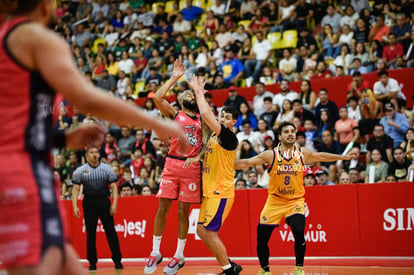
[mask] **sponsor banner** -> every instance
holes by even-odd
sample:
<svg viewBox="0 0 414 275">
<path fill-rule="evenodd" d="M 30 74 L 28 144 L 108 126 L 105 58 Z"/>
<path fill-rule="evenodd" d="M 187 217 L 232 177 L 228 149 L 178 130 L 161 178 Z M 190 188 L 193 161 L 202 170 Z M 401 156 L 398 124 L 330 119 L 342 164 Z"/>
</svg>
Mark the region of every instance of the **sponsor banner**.
<svg viewBox="0 0 414 275">
<path fill-rule="evenodd" d="M 388 183 L 386 184 L 371 184 L 307 187 L 305 198 L 308 206 L 305 236 L 307 243 L 307 256 L 414 256 L 414 240 L 413 236 L 414 220 L 414 201 L 411 196 L 414 192 L 414 183 Z M 152 249 L 153 224 L 158 205 L 158 199 L 154 196 L 142 197 L 119 198 L 118 211 L 115 217 L 115 226 L 120 242 L 122 254 L 126 258 L 147 257 Z M 237 191 L 234 205 L 220 232 L 221 237 L 226 246 L 230 256 L 256 256 L 256 231 L 260 214 L 267 197 L 267 189 Z M 196 234 L 200 204 L 191 205 L 189 216 L 190 223 L 185 253 L 186 257 L 212 257 L 211 253 Z M 63 201 L 68 216 L 66 220 L 69 230 L 69 235 L 75 248 L 82 258 L 86 258 L 86 235 L 83 219 L 74 217 L 71 202 Z M 274 231 L 269 244 L 271 256 L 294 256 L 294 239 L 289 227 L 283 222 Z M 166 228 L 162 238 L 161 249 L 163 256 L 170 257 L 175 253 L 177 242 L 177 204 L 174 200 L 167 218 Z M 103 227 L 99 222 L 97 229 L 97 249 L 99 258 L 111 258 Z M 79 200 L 78 206 L 83 207 Z"/>
<path fill-rule="evenodd" d="M 114 218 L 123 257 L 128 258 L 147 257 L 152 250 L 153 228 L 154 219 L 158 208 L 158 199 L 154 196 L 138 197 L 120 198 L 118 201 L 118 211 Z M 236 256 L 243 256 L 250 255 L 249 213 L 247 196 L 248 191 L 243 192 L 238 192 L 233 207 L 220 232 L 223 241 L 227 248 L 229 255 Z M 184 255 L 190 257 L 203 256 L 211 257 L 212 255 L 196 233 L 200 208 L 200 204 L 191 205 L 189 216 L 189 232 Z M 169 212 L 164 233 L 162 238 L 161 249 L 161 253 L 166 257 L 172 257 L 175 252 L 177 244 L 178 232 L 177 209 L 178 203 L 174 201 Z M 72 204 L 69 200 L 64 202 L 67 213 L 72 216 L 67 219 L 68 223 L 71 223 L 69 235 L 75 248 L 82 258 L 86 258 L 86 234 L 83 217 L 77 218 L 73 216 Z M 98 222 L 96 238 L 97 250 L 99 258 L 110 258 L 111 254 L 108 246 L 103 227 L 100 221 Z M 82 202 L 78 200 L 78 206 L 83 214 Z"/>
<path fill-rule="evenodd" d="M 357 198 L 357 190 L 356 185 L 344 185 L 340 186 L 324 186 L 306 187 L 305 201 L 308 207 L 306 214 L 305 240 L 307 241 L 306 256 L 323 256 L 358 255 L 359 251 L 359 236 Z M 279 226 L 274 229 L 269 245 L 271 256 L 294 256 L 294 237 L 288 225 L 283 220 Z M 258 224 L 261 211 L 266 201 L 267 195 L 267 190 L 252 190 L 249 194 L 250 207 L 252 219 L 250 227 L 251 233 L 252 247 L 256 248 L 256 229 Z"/>
<path fill-rule="evenodd" d="M 413 197 L 414 191 L 414 183 L 384 183 L 382 184 L 359 185 L 360 225 L 361 247 L 361 254 L 368 256 L 414 256 L 414 201 Z"/>
</svg>

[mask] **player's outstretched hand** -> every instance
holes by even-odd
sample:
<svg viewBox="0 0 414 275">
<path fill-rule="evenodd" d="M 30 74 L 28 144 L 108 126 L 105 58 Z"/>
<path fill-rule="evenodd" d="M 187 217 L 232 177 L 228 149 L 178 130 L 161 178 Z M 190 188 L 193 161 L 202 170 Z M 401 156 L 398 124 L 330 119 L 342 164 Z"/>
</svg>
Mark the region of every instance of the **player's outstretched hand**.
<svg viewBox="0 0 414 275">
<path fill-rule="evenodd" d="M 355 151 L 351 151 L 346 155 L 344 156 L 344 160 L 351 160 L 353 158 L 358 157 L 358 155 Z"/>
<path fill-rule="evenodd" d="M 177 79 L 181 78 L 184 74 L 185 73 L 185 69 L 183 64 L 181 60 L 181 58 L 180 58 L 176 60 L 175 60 L 174 64 L 172 77 L 173 77 Z"/>
<path fill-rule="evenodd" d="M 207 82 L 205 78 L 201 76 L 195 76 L 193 73 L 190 78 L 190 81 L 186 81 L 189 86 L 194 92 L 196 96 L 204 96 L 204 93 L 207 91 L 205 90 L 204 89 L 205 85 Z"/>
<path fill-rule="evenodd" d="M 66 134 L 66 147 L 72 149 L 79 150 L 77 149 L 82 149 L 88 146 L 95 147 L 99 147 L 103 143 L 106 129 L 97 124 L 86 124 L 78 127 L 72 130 L 69 130 Z"/>
</svg>

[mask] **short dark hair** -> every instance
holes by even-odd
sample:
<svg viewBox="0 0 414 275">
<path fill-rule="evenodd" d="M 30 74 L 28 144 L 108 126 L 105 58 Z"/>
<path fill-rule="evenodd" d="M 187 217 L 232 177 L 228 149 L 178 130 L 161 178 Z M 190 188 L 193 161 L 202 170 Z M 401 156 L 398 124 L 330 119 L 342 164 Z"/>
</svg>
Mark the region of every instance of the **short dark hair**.
<svg viewBox="0 0 414 275">
<path fill-rule="evenodd" d="M 374 125 L 374 129 L 376 127 L 381 127 L 384 131 L 384 126 L 382 124 L 378 123 Z"/>
<path fill-rule="evenodd" d="M 120 190 L 121 190 L 126 187 L 129 187 L 132 191 L 132 187 L 131 184 L 130 184 L 127 182 L 125 183 L 120 186 Z"/>
<path fill-rule="evenodd" d="M 296 99 L 292 101 L 292 106 L 296 103 L 298 103 L 302 105 L 302 103 L 300 99 Z"/>
<path fill-rule="evenodd" d="M 389 74 L 388 73 L 386 70 L 380 70 L 377 74 L 379 78 L 383 76 L 384 75 L 386 75 L 388 77 Z"/>
<path fill-rule="evenodd" d="M 277 131 L 279 136 L 280 134 L 281 136 L 283 129 L 284 128 L 288 126 L 290 126 L 294 127 L 295 131 L 296 130 L 296 126 L 293 123 L 286 121 L 282 123 L 281 123 L 278 128 Z"/>
<path fill-rule="evenodd" d="M 325 93 L 329 94 L 327 89 L 326 88 L 322 88 L 319 90 L 319 94 L 321 92 L 327 92 Z"/>
<path fill-rule="evenodd" d="M 235 120 L 237 120 L 239 113 L 237 109 L 231 106 L 224 106 L 221 111 L 222 112 L 230 113 L 232 114 L 232 118 Z"/>
<path fill-rule="evenodd" d="M 305 138 L 306 138 L 305 132 L 301 131 L 299 131 L 296 133 L 296 137 L 301 136 Z"/>
<path fill-rule="evenodd" d="M 272 102 L 273 102 L 272 98 L 269 96 L 265 97 L 263 99 L 264 103 L 265 101 Z"/>
<path fill-rule="evenodd" d="M 247 124 L 251 125 L 251 122 L 247 119 L 246 119 L 242 121 L 241 125 L 243 126 Z"/>
</svg>

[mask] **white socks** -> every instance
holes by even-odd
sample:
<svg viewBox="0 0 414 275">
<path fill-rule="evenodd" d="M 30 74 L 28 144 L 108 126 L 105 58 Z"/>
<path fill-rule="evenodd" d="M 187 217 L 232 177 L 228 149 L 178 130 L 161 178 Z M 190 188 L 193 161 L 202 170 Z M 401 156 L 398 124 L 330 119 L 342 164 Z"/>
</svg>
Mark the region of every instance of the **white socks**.
<svg viewBox="0 0 414 275">
<path fill-rule="evenodd" d="M 224 266 L 222 266 L 222 270 L 226 270 L 232 267 L 230 263 L 228 265 Z"/>
<path fill-rule="evenodd" d="M 155 256 L 160 255 L 160 248 L 161 240 L 162 236 L 153 236 L 153 249 L 151 253 L 151 256 Z"/>
<path fill-rule="evenodd" d="M 178 237 L 177 249 L 175 253 L 174 257 L 178 259 L 184 259 L 184 257 L 183 252 L 185 247 L 186 241 L 186 239 L 179 239 Z"/>
</svg>

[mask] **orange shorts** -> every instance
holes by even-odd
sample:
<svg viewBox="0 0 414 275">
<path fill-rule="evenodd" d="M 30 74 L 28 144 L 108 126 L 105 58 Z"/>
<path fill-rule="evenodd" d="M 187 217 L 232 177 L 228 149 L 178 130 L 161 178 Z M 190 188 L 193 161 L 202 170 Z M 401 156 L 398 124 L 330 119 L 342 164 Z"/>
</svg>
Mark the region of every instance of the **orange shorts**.
<svg viewBox="0 0 414 275">
<path fill-rule="evenodd" d="M 295 214 L 300 214 L 304 215 L 306 210 L 306 205 L 304 197 L 292 200 L 287 200 L 281 199 L 273 195 L 269 195 L 266 202 L 264 207 L 260 215 L 260 219 L 259 224 L 270 225 L 278 225 L 283 218 L 287 218 Z"/>
<path fill-rule="evenodd" d="M 156 197 L 158 197 L 177 200 L 189 203 L 200 203 L 201 199 L 201 166 L 200 162 L 196 162 L 187 168 L 183 168 L 185 161 L 167 157 L 161 178 L 159 190 Z"/>
</svg>

